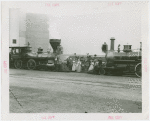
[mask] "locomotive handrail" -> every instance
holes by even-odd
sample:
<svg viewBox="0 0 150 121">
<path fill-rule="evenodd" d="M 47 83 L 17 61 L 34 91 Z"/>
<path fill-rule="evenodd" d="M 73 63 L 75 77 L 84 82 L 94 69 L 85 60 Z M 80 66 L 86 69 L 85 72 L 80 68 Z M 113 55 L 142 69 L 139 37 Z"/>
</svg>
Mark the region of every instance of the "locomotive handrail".
<svg viewBox="0 0 150 121">
<path fill-rule="evenodd" d="M 132 49 L 131 52 L 138 52 L 142 50 L 139 49 Z M 118 50 L 114 50 L 112 51 L 118 52 Z M 124 50 L 120 50 L 120 52 L 124 52 Z M 139 51 L 134 51 L 134 50 L 138 50 Z M 108 51 L 109 51 L 109 50 L 108 49 Z"/>
<path fill-rule="evenodd" d="M 114 60 L 115 62 L 119 61 L 117 62 L 125 62 L 123 61 L 127 62 L 131 62 L 132 61 L 133 62 L 137 60 Z"/>
<path fill-rule="evenodd" d="M 22 47 L 15 46 L 11 47 L 8 48 L 15 48 L 17 49 L 20 48 L 31 48 L 33 47 L 24 46 Z"/>
</svg>

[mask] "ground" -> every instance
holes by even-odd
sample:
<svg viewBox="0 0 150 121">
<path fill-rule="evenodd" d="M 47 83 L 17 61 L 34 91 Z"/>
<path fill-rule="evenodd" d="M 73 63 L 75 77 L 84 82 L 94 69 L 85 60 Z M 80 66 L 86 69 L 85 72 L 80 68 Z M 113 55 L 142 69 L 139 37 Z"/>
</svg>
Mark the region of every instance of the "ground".
<svg viewBox="0 0 150 121">
<path fill-rule="evenodd" d="M 141 80 L 140 78 L 112 76 L 96 75 L 84 73 L 66 72 L 55 72 L 31 70 L 24 70 L 10 69 L 10 76 L 9 80 L 10 84 L 10 113 L 142 113 L 142 97 Z"/>
</svg>

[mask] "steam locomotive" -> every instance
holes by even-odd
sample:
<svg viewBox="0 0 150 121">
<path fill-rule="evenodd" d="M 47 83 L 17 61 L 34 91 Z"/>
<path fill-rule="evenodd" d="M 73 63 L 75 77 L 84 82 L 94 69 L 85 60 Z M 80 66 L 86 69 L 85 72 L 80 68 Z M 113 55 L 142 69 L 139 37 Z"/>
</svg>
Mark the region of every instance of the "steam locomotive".
<svg viewBox="0 0 150 121">
<path fill-rule="evenodd" d="M 14 66 L 16 69 L 20 69 L 24 67 L 30 70 L 38 69 L 44 66 L 49 66 L 54 67 L 55 59 L 58 54 L 62 54 L 60 53 L 55 52 L 57 51 L 59 46 L 60 46 L 61 40 L 59 39 L 50 39 L 50 43 L 53 49 L 53 53 L 47 52 L 43 52 L 43 49 L 42 48 L 38 48 L 38 49 L 37 53 L 31 51 L 31 47 L 29 45 L 26 47 L 10 47 L 10 51 L 9 56 L 10 56 L 9 60 L 10 66 Z"/>
<path fill-rule="evenodd" d="M 139 51 L 138 49 L 137 51 L 131 49 L 131 46 L 133 45 L 124 45 L 124 48 L 121 53 L 120 49 L 120 45 L 118 45 L 118 49 L 116 52 L 114 49 L 114 42 L 115 38 L 111 38 L 110 41 L 111 39 L 111 46 L 110 50 L 108 50 L 108 46 L 105 42 L 102 46 L 102 50 L 105 54 L 106 62 L 105 66 L 103 68 L 103 74 L 109 74 L 107 75 L 118 73 L 122 75 L 125 72 L 130 74 L 131 73 L 136 73 L 134 74 L 138 77 L 141 77 L 142 75 L 141 69 L 142 67 L 142 44 Z"/>
<path fill-rule="evenodd" d="M 142 59 L 142 48 L 139 49 L 141 50 L 136 51 L 131 49 L 131 46 L 133 45 L 124 45 L 124 48 L 122 52 L 120 50 L 120 44 L 117 51 L 114 50 L 114 38 L 111 38 L 111 46 L 110 50 L 108 50 L 108 46 L 105 42 L 102 46 L 102 50 L 105 54 L 105 58 L 106 62 L 102 67 L 102 68 L 100 71 L 101 74 L 105 74 L 109 75 L 117 73 L 120 73 L 121 75 L 125 72 L 132 73 L 136 73 L 134 74 L 138 77 L 141 77 L 142 75 L 141 69 L 142 67 L 142 63 L 141 65 Z M 27 46 L 28 47 L 10 47 L 10 51 L 11 51 L 9 55 L 10 56 L 9 60 L 10 64 L 8 65 L 13 66 L 17 69 L 26 68 L 30 70 L 38 69 L 45 66 L 48 67 L 55 67 L 55 60 L 58 55 L 63 55 L 61 49 L 62 48 L 57 48 L 60 46 L 61 40 L 59 39 L 50 39 L 50 43 L 53 49 L 53 53 L 47 52 L 43 52 L 43 49 L 39 47 L 37 53 L 31 51 L 31 47 Z M 58 53 L 58 49 L 60 49 L 60 53 Z"/>
</svg>

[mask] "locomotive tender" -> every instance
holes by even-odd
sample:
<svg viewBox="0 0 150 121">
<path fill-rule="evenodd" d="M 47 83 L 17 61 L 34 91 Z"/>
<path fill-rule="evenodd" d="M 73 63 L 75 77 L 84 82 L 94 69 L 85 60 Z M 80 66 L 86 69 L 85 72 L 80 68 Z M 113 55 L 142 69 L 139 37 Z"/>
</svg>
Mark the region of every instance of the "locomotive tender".
<svg viewBox="0 0 150 121">
<path fill-rule="evenodd" d="M 136 51 L 131 49 L 131 46 L 133 45 L 124 45 L 124 47 L 123 52 L 120 52 L 120 45 L 118 45 L 118 49 L 116 52 L 114 49 L 114 42 L 115 38 L 111 38 L 110 41 L 111 39 L 111 47 L 109 51 L 108 48 L 108 47 L 106 43 L 105 42 L 102 46 L 102 51 L 105 52 L 106 63 L 104 67 L 103 68 L 104 71 L 103 74 L 108 74 L 108 75 L 112 74 L 119 73 L 122 75 L 124 72 L 129 73 L 136 73 L 134 74 L 138 77 L 141 77 L 142 75 L 141 69 L 142 67 L 142 62 L 141 64 L 142 58 L 142 48 L 139 48 L 141 49 Z"/>
</svg>

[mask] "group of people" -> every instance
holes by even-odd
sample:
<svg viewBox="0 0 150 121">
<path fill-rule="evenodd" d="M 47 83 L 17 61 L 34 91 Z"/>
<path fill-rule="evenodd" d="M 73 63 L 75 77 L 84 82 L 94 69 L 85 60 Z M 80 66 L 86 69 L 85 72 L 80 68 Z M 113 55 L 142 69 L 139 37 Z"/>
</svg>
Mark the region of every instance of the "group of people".
<svg viewBox="0 0 150 121">
<path fill-rule="evenodd" d="M 62 71 L 65 72 L 76 72 L 80 73 L 81 72 L 85 72 L 95 74 L 99 74 L 99 73 L 102 68 L 102 59 L 100 58 L 88 56 L 89 57 L 82 57 L 74 56 L 67 58 L 67 63 L 60 62 L 62 61 L 60 60 L 59 56 L 56 56 L 55 61 L 55 71 L 62 72 Z"/>
<path fill-rule="evenodd" d="M 72 58 L 68 58 L 67 63 L 67 67 L 68 67 L 70 71 L 77 72 L 86 72 L 90 73 L 99 74 L 99 71 L 102 67 L 102 60 L 101 58 L 97 59 L 95 56 L 94 58 L 90 57 L 84 58 L 85 57 L 78 58 L 80 57 L 76 57 Z"/>
<path fill-rule="evenodd" d="M 74 59 L 72 63 L 72 71 L 81 72 L 81 64 L 82 64 L 80 60 L 81 59 Z"/>
<path fill-rule="evenodd" d="M 58 57 L 60 56 L 56 56 L 55 61 L 55 71 L 60 72 L 69 72 L 70 71 L 66 64 L 62 62 L 60 58 Z"/>
</svg>

